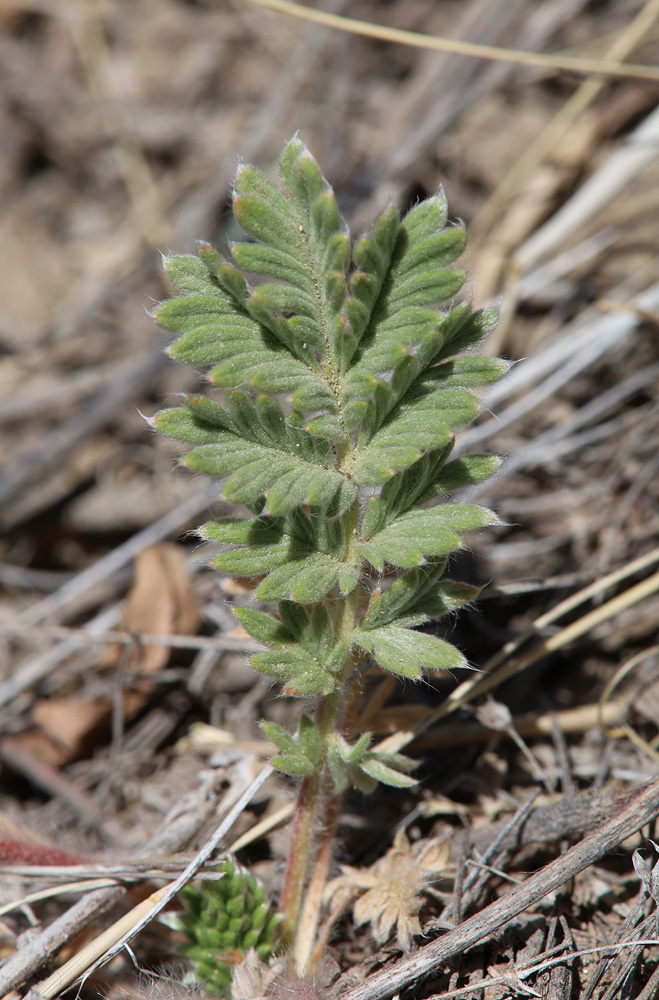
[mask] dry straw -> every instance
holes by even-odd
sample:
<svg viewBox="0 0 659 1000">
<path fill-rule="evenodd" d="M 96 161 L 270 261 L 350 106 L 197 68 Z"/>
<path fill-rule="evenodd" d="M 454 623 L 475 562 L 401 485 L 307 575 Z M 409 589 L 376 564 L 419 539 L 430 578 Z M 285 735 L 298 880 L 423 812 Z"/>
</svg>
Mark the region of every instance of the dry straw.
<svg viewBox="0 0 659 1000">
<path fill-rule="evenodd" d="M 389 42 L 494 61 L 504 61 L 519 65 L 569 72 L 581 75 L 595 74 L 605 76 L 659 81 L 659 68 L 647 65 L 623 64 L 613 59 L 591 59 L 559 54 L 545 54 L 485 45 L 419 33 L 372 23 L 306 7 L 290 0 L 248 0 L 263 7 L 347 32 Z"/>
</svg>

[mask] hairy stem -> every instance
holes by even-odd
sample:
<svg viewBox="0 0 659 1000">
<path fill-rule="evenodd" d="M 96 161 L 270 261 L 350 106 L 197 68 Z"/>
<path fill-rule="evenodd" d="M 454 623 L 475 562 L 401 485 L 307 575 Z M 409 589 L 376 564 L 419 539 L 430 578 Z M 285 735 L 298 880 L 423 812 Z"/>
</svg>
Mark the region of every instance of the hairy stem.
<svg viewBox="0 0 659 1000">
<path fill-rule="evenodd" d="M 341 797 L 332 794 L 332 785 L 326 772 L 328 746 L 333 733 L 339 730 L 345 709 L 346 686 L 354 668 L 354 654 L 349 651 L 334 691 L 320 701 L 316 714 L 316 724 L 323 750 L 317 771 L 303 782 L 300 790 L 289 854 L 281 905 L 283 916 L 282 932 L 285 943 L 292 948 L 299 974 L 303 975 L 312 955 L 319 919 L 323 889 L 328 875 Z M 336 607 L 337 634 L 349 641 L 355 626 L 359 600 L 359 586 L 339 601 Z M 354 557 L 359 519 L 359 504 L 356 500 L 344 517 L 344 527 L 347 540 L 346 562 Z"/>
<path fill-rule="evenodd" d="M 281 899 L 280 910 L 282 914 L 281 937 L 285 947 L 292 947 L 296 936 L 301 908 L 306 886 L 309 861 L 314 845 L 314 837 L 320 788 L 321 773 L 317 773 L 303 779 L 299 792 Z"/>
<path fill-rule="evenodd" d="M 301 911 L 297 934 L 294 946 L 294 954 L 296 965 L 302 976 L 308 974 L 322 951 L 322 944 L 317 940 L 321 914 L 323 894 L 328 879 L 342 800 L 342 794 L 333 794 L 325 802 L 325 812 L 313 870 L 310 877 L 303 907 Z M 352 731 L 361 692 L 361 683 L 353 683 L 344 685 L 342 721 L 340 727 L 348 738 Z"/>
<path fill-rule="evenodd" d="M 334 795 L 326 804 L 324 819 L 313 870 L 310 877 L 300 918 L 297 935 L 294 945 L 294 956 L 296 967 L 301 976 L 308 975 L 314 963 L 317 931 L 320 920 L 323 894 L 330 870 L 342 796 Z"/>
</svg>

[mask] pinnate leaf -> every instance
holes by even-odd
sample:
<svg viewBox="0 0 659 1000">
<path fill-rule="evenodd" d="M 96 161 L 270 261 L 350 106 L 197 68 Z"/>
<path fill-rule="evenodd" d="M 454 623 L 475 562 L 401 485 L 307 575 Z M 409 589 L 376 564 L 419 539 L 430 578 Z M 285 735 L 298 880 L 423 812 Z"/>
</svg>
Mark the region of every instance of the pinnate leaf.
<svg viewBox="0 0 659 1000">
<path fill-rule="evenodd" d="M 329 661 L 332 655 L 335 637 L 334 624 L 327 610 L 323 604 L 317 604 L 309 611 L 296 603 L 288 601 L 281 601 L 278 606 L 279 613 L 283 624 L 299 644 L 319 658 Z"/>
<path fill-rule="evenodd" d="M 253 638 L 267 646 L 294 644 L 296 639 L 285 626 L 271 615 L 249 607 L 235 607 L 234 612 L 235 616 L 243 627 Z"/>
<path fill-rule="evenodd" d="M 416 762 L 410 761 L 402 755 L 394 754 L 368 754 L 360 765 L 361 770 L 378 782 L 395 788 L 408 788 L 413 786 L 418 782 L 404 771 L 401 766 L 403 761 L 409 765 L 416 766 Z"/>
<path fill-rule="evenodd" d="M 427 556 L 435 557 L 447 555 L 462 545 L 458 531 L 467 531 L 499 523 L 495 514 L 486 508 L 468 504 L 443 504 L 433 507 L 409 511 L 372 536 L 370 540 L 359 545 L 359 551 L 376 569 L 382 569 L 385 562 L 405 568 L 422 565 Z"/>
<path fill-rule="evenodd" d="M 209 378 L 216 385 L 223 388 L 250 386 L 257 390 L 275 393 L 297 393 L 295 405 L 302 406 L 307 402 L 309 412 L 327 407 L 336 410 L 335 398 L 325 379 L 308 365 L 310 354 L 302 351 L 302 358 L 295 357 L 272 333 L 265 328 L 213 278 L 203 260 L 190 256 L 174 256 L 165 259 L 165 266 L 172 283 L 186 294 L 160 304 L 154 312 L 154 317 L 161 326 L 180 335 L 167 352 L 174 358 L 195 365 L 214 366 Z M 223 281 L 228 277 L 225 269 Z"/>
<path fill-rule="evenodd" d="M 307 715 L 302 715 L 300 722 L 297 739 L 276 723 L 266 722 L 262 723 L 262 728 L 266 734 L 278 747 L 283 752 L 272 760 L 272 764 L 279 770 L 290 775 L 301 776 L 312 774 L 320 759 L 322 752 L 322 746 L 319 735 L 314 724 Z"/>
<path fill-rule="evenodd" d="M 258 653 L 250 658 L 250 665 L 259 672 L 273 677 L 281 683 L 285 694 L 300 697 L 317 694 L 328 695 L 335 689 L 336 679 L 327 669 L 325 665 L 300 647 L 289 648 L 281 647 L 265 653 Z"/>
<path fill-rule="evenodd" d="M 305 714 L 303 714 L 300 721 L 299 730 L 299 744 L 306 758 L 316 765 L 320 759 L 322 754 L 322 745 L 319 733 L 316 727 L 310 718 Z"/>
<path fill-rule="evenodd" d="M 445 447 L 452 440 L 452 432 L 449 426 L 440 418 L 431 413 L 425 422 L 420 423 L 416 414 L 408 410 L 389 422 L 373 436 L 369 444 L 359 450 L 354 470 L 354 479 L 362 486 L 376 486 L 385 483 L 396 473 L 414 464 L 426 453 Z"/>
<path fill-rule="evenodd" d="M 316 553 L 306 558 L 287 563 L 272 571 L 256 590 L 256 597 L 260 600 L 288 600 L 303 604 L 308 604 L 321 599 L 336 585 L 342 564 L 330 556 L 322 553 Z"/>
<path fill-rule="evenodd" d="M 269 738 L 274 742 L 277 747 L 285 753 L 293 756 L 297 755 L 299 751 L 299 747 L 297 742 L 293 736 L 279 724 L 272 722 L 262 722 L 261 727 Z"/>
<path fill-rule="evenodd" d="M 445 465 L 434 484 L 422 494 L 422 501 L 429 499 L 433 496 L 451 492 L 469 486 L 478 484 L 496 473 L 501 462 L 500 457 L 487 455 L 470 455 L 455 460 Z"/>
<path fill-rule="evenodd" d="M 500 378 L 508 365 L 489 356 L 464 355 L 489 334 L 497 313 L 453 304 L 465 276 L 456 263 L 466 244 L 463 226 L 447 226 L 447 205 L 442 193 L 420 203 L 402 219 L 394 205 L 387 206 L 369 233 L 352 245 L 332 191 L 305 145 L 296 136 L 283 150 L 277 185 L 251 165 L 239 166 L 233 195 L 234 213 L 248 240 L 232 244 L 230 261 L 203 242 L 196 257 L 171 256 L 164 266 L 181 295 L 156 307 L 156 320 L 177 335 L 170 355 L 206 369 L 215 388 L 215 397 L 190 396 L 180 408 L 164 411 L 153 420 L 159 429 L 192 447 L 183 461 L 193 470 L 222 478 L 222 499 L 248 507 L 253 519 L 231 518 L 204 526 L 201 536 L 219 546 L 213 565 L 235 575 L 263 577 L 254 591 L 258 600 L 277 601 L 278 617 L 253 608 L 236 608 L 237 619 L 267 650 L 252 657 L 254 668 L 280 681 L 287 695 L 330 695 L 354 666 L 355 648 L 392 673 L 416 679 L 424 671 L 464 665 L 462 655 L 446 642 L 412 629 L 475 599 L 476 588 L 443 579 L 447 555 L 462 545 L 461 533 L 498 522 L 492 513 L 474 504 L 446 503 L 426 507 L 438 497 L 482 481 L 496 470 L 498 460 L 481 455 L 451 460 L 455 429 L 473 420 L 480 406 L 473 391 Z M 367 792 L 379 781 L 405 788 L 413 781 L 407 759 L 372 752 L 368 735 L 351 747 L 338 733 L 329 744 L 305 715 L 295 738 L 269 723 L 269 734 L 281 751 L 274 764 L 287 774 L 311 775 L 325 760 L 338 790 L 350 782 Z M 372 596 L 351 637 L 346 628 L 344 597 L 371 587 L 372 571 L 387 567 L 397 569 Z M 356 505 L 368 497 L 362 516 Z"/>
<path fill-rule="evenodd" d="M 479 588 L 448 580 L 440 580 L 446 566 L 446 559 L 439 559 L 420 567 L 409 570 L 396 580 L 383 592 L 377 590 L 373 595 L 366 615 L 361 624 L 362 629 L 376 628 L 394 622 L 407 627 L 426 623 L 431 620 L 439 618 L 478 597 Z"/>
<path fill-rule="evenodd" d="M 201 537 L 208 541 L 234 546 L 221 552 L 212 559 L 212 565 L 219 570 L 233 575 L 246 577 L 265 574 L 290 560 L 292 544 L 290 536 L 283 531 L 282 519 L 270 518 L 249 520 L 226 519 L 220 522 L 210 522 L 198 529 Z"/>
<path fill-rule="evenodd" d="M 301 696 L 313 694 L 329 694 L 334 689 L 336 678 L 345 661 L 348 651 L 341 642 L 335 644 L 333 627 L 325 609 L 313 609 L 310 614 L 303 608 L 282 601 L 279 605 L 281 621 L 277 621 L 274 617 L 258 610 L 244 607 L 235 608 L 234 613 L 247 632 L 259 641 L 272 648 L 270 652 L 258 653 L 250 658 L 250 666 L 261 672 L 273 676 L 283 684 L 285 693 Z"/>
<path fill-rule="evenodd" d="M 425 389 L 458 387 L 471 389 L 485 386 L 497 381 L 506 374 L 510 366 L 508 362 L 497 358 L 478 356 L 465 356 L 431 366 L 427 369 L 420 381 L 420 385 Z"/>
<path fill-rule="evenodd" d="M 466 666 L 464 657 L 454 646 L 433 636 L 394 625 L 388 625 L 368 630 L 356 630 L 353 636 L 353 642 L 363 651 L 369 653 L 374 661 L 384 670 L 412 679 L 420 679 L 424 670 L 439 670 Z"/>
<path fill-rule="evenodd" d="M 309 349 L 316 352 L 315 357 L 336 366 L 345 333 L 345 321 L 342 312 L 346 296 L 346 275 L 350 258 L 349 240 L 333 194 L 311 154 L 299 139 L 295 138 L 287 145 L 280 162 L 280 173 L 288 194 L 287 198 L 257 169 L 244 165 L 239 169 L 235 184 L 234 213 L 244 230 L 267 246 L 266 254 L 236 244 L 231 250 L 236 263 L 256 274 L 278 278 L 278 284 L 259 284 L 252 290 L 246 308 L 298 358 L 310 361 Z"/>
<path fill-rule="evenodd" d="M 230 502 L 254 505 L 262 495 L 266 495 L 265 514 L 286 515 L 301 504 L 326 505 L 341 491 L 341 509 L 345 510 L 354 499 L 355 490 L 338 472 L 313 465 L 290 454 L 243 439 L 229 433 L 217 432 L 215 443 L 198 446 L 186 455 L 185 464 L 192 470 L 215 476 L 230 475 L 222 491 L 222 498 Z"/>
</svg>

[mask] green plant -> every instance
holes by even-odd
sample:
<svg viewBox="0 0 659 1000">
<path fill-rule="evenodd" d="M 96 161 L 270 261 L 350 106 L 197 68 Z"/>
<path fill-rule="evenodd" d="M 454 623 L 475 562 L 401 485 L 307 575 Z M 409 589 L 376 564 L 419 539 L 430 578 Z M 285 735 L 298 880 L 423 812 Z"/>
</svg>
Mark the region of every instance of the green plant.
<svg viewBox="0 0 659 1000">
<path fill-rule="evenodd" d="M 222 499 L 246 508 L 247 515 L 204 525 L 201 535 L 223 547 L 213 565 L 236 576 L 261 578 L 254 590 L 257 600 L 277 603 L 277 616 L 249 607 L 236 608 L 237 620 L 268 650 L 252 657 L 252 666 L 282 683 L 285 694 L 314 699 L 313 714 L 303 714 L 296 735 L 270 722 L 262 727 L 280 749 L 272 764 L 282 772 L 302 779 L 281 903 L 283 939 L 303 969 L 311 956 L 341 793 L 350 783 L 368 793 L 379 782 L 402 788 L 413 783 L 414 762 L 399 754 L 382 754 L 371 748 L 370 734 L 353 734 L 366 662 L 403 678 L 464 665 L 463 655 L 446 641 L 415 629 L 474 599 L 477 589 L 443 578 L 448 555 L 462 545 L 460 533 L 497 522 L 494 513 L 474 504 L 445 502 L 446 494 L 491 476 L 498 459 L 482 455 L 451 459 L 455 428 L 471 422 L 480 407 L 470 390 L 498 379 L 507 368 L 503 361 L 464 353 L 491 332 L 497 313 L 452 303 L 464 280 L 464 271 L 450 266 L 465 248 L 464 228 L 446 225 L 447 204 L 441 193 L 415 206 L 402 221 L 394 205 L 386 207 L 370 233 L 352 244 L 332 191 L 303 142 L 294 137 L 279 162 L 283 191 L 252 166 L 239 166 L 233 197 L 234 215 L 249 239 L 230 246 L 230 262 L 205 242 L 196 256 L 171 256 L 164 261 L 167 274 L 181 295 L 156 307 L 156 321 L 179 336 L 170 347 L 171 356 L 194 365 L 212 366 L 208 379 L 218 391 L 212 396 L 189 396 L 181 407 L 160 412 L 153 423 L 165 434 L 194 446 L 183 459 L 190 469 L 223 478 Z"/>
<path fill-rule="evenodd" d="M 222 877 L 216 880 L 204 881 L 200 889 L 188 886 L 179 894 L 185 910 L 176 923 L 188 939 L 183 951 L 193 964 L 198 978 L 212 991 L 222 996 L 228 995 L 234 966 L 242 959 L 250 948 L 254 948 L 259 958 L 265 960 L 272 955 L 278 917 L 272 913 L 262 884 L 234 860 L 227 857 L 219 867 Z"/>
</svg>

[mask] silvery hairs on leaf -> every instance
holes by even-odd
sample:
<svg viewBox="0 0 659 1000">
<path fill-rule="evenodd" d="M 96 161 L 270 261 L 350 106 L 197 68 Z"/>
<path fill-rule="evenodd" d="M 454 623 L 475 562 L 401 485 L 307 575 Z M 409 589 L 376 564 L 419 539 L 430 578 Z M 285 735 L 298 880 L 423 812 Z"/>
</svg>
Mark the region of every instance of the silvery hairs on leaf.
<svg viewBox="0 0 659 1000">
<path fill-rule="evenodd" d="M 233 211 L 246 239 L 231 245 L 228 259 L 203 242 L 197 255 L 166 257 L 165 272 L 180 294 L 158 305 L 153 315 L 159 324 L 176 334 L 169 355 L 204 370 L 212 388 L 206 395 L 189 395 L 181 406 L 159 412 L 152 423 L 162 432 L 191 446 L 183 461 L 191 470 L 220 478 L 222 500 L 244 507 L 244 514 L 203 525 L 200 535 L 220 548 L 213 566 L 237 577 L 256 578 L 255 598 L 276 603 L 277 615 L 247 607 L 235 609 L 242 627 L 269 650 L 251 657 L 252 667 L 278 680 L 287 695 L 335 697 L 366 658 L 393 674 L 417 680 L 423 672 L 463 666 L 465 657 L 450 643 L 416 629 L 475 599 L 478 589 L 443 578 L 448 557 L 463 544 L 463 533 L 499 522 L 491 511 L 475 504 L 451 502 L 451 493 L 492 476 L 499 460 L 484 454 L 451 459 L 455 429 L 472 421 L 480 409 L 474 390 L 500 379 L 507 369 L 505 361 L 471 353 L 496 325 L 497 313 L 453 301 L 464 281 L 464 272 L 453 265 L 465 247 L 464 227 L 447 225 L 447 202 L 442 192 L 416 205 L 402 220 L 393 204 L 386 207 L 369 233 L 353 243 L 332 191 L 306 146 L 296 136 L 287 145 L 279 163 L 279 187 L 253 166 L 239 165 L 233 195 Z M 336 781 L 372 787 L 376 779 L 403 785 L 409 781 L 402 760 L 376 761 L 366 745 L 318 747 L 307 719 L 295 737 L 271 727 L 267 734 L 279 745 L 281 770 L 303 776 L 332 758 Z"/>
</svg>

